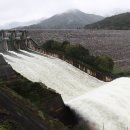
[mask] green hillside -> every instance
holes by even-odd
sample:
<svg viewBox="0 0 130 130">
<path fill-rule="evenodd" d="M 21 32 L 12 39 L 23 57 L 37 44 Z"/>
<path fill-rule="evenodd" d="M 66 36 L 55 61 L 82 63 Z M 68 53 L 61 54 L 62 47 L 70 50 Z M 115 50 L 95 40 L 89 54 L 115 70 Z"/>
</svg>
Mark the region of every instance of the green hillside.
<svg viewBox="0 0 130 130">
<path fill-rule="evenodd" d="M 101 29 L 116 30 L 129 30 L 130 28 L 130 13 L 128 12 L 126 13 L 125 13 L 109 17 L 108 17 L 101 21 L 97 22 L 93 24 L 86 25 L 85 28 L 86 29 Z"/>
</svg>

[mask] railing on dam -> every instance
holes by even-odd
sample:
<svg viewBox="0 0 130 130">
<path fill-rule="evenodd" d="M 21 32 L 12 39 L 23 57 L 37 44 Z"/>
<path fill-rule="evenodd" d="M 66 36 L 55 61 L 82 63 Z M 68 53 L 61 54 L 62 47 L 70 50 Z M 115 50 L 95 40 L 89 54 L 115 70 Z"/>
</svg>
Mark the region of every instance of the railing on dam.
<svg viewBox="0 0 130 130">
<path fill-rule="evenodd" d="M 39 54 L 44 54 L 52 56 L 60 59 L 67 62 L 67 63 L 71 64 L 77 68 L 92 76 L 97 78 L 106 82 L 112 81 L 112 79 L 111 75 L 102 73 L 97 71 L 94 71 L 90 69 L 81 63 L 80 63 L 77 61 L 73 59 L 68 59 L 63 55 L 55 54 L 57 53 L 47 51 L 37 45 L 34 40 L 30 39 L 29 39 L 27 43 L 27 48 L 36 52 L 41 53 Z"/>
</svg>

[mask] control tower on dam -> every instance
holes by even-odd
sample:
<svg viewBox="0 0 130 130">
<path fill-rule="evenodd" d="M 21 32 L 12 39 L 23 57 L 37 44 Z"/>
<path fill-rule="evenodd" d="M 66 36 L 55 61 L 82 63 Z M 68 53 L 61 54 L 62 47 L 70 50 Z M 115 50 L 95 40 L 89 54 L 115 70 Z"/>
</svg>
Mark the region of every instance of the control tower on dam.
<svg viewBox="0 0 130 130">
<path fill-rule="evenodd" d="M 25 29 L 24 31 L 19 30 L 15 31 L 17 30 L 1 30 L 0 33 L 0 50 L 1 52 L 10 50 L 14 51 L 15 50 L 21 49 L 26 50 L 27 48 L 27 43 L 29 42 L 30 38 L 29 36 L 28 38 L 28 33 Z"/>
</svg>

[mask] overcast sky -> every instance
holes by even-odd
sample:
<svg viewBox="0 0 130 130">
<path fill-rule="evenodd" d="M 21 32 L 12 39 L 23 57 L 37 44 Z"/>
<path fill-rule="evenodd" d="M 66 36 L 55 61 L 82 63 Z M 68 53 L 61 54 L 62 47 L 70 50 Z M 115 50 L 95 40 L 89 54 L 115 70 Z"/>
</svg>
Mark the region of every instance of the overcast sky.
<svg viewBox="0 0 130 130">
<path fill-rule="evenodd" d="M 44 17 L 46 18 L 58 13 L 61 13 L 68 10 L 73 9 L 78 9 L 86 13 L 92 13 L 104 16 L 114 15 L 114 14 L 130 11 L 130 0 L 0 0 L 0 25 L 10 22 L 15 21 L 27 21 Z"/>
</svg>

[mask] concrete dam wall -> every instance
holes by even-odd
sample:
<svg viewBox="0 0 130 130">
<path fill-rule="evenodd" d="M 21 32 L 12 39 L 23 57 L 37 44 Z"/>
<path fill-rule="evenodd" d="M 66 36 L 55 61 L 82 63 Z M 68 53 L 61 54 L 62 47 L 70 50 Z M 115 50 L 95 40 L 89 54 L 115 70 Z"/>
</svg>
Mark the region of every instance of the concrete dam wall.
<svg viewBox="0 0 130 130">
<path fill-rule="evenodd" d="M 28 35 L 27 31 L 19 31 L 21 30 L 14 31 L 10 31 L 6 30 L 8 31 L 0 31 L 0 52 L 12 51 L 23 50 L 29 50 L 37 52 L 41 54 L 44 54 L 59 58 L 60 59 L 65 61 L 70 64 L 72 64 L 72 65 L 90 75 L 99 79 L 107 82 L 112 81 L 112 76 L 109 74 L 105 74 L 100 72 L 96 72 L 88 68 L 84 65 L 75 60 L 71 59 L 66 59 L 64 55 L 58 55 L 58 54 L 47 51 L 46 52 L 43 48 L 39 47 L 38 42 L 37 44 L 32 38 L 28 37 Z"/>
</svg>

